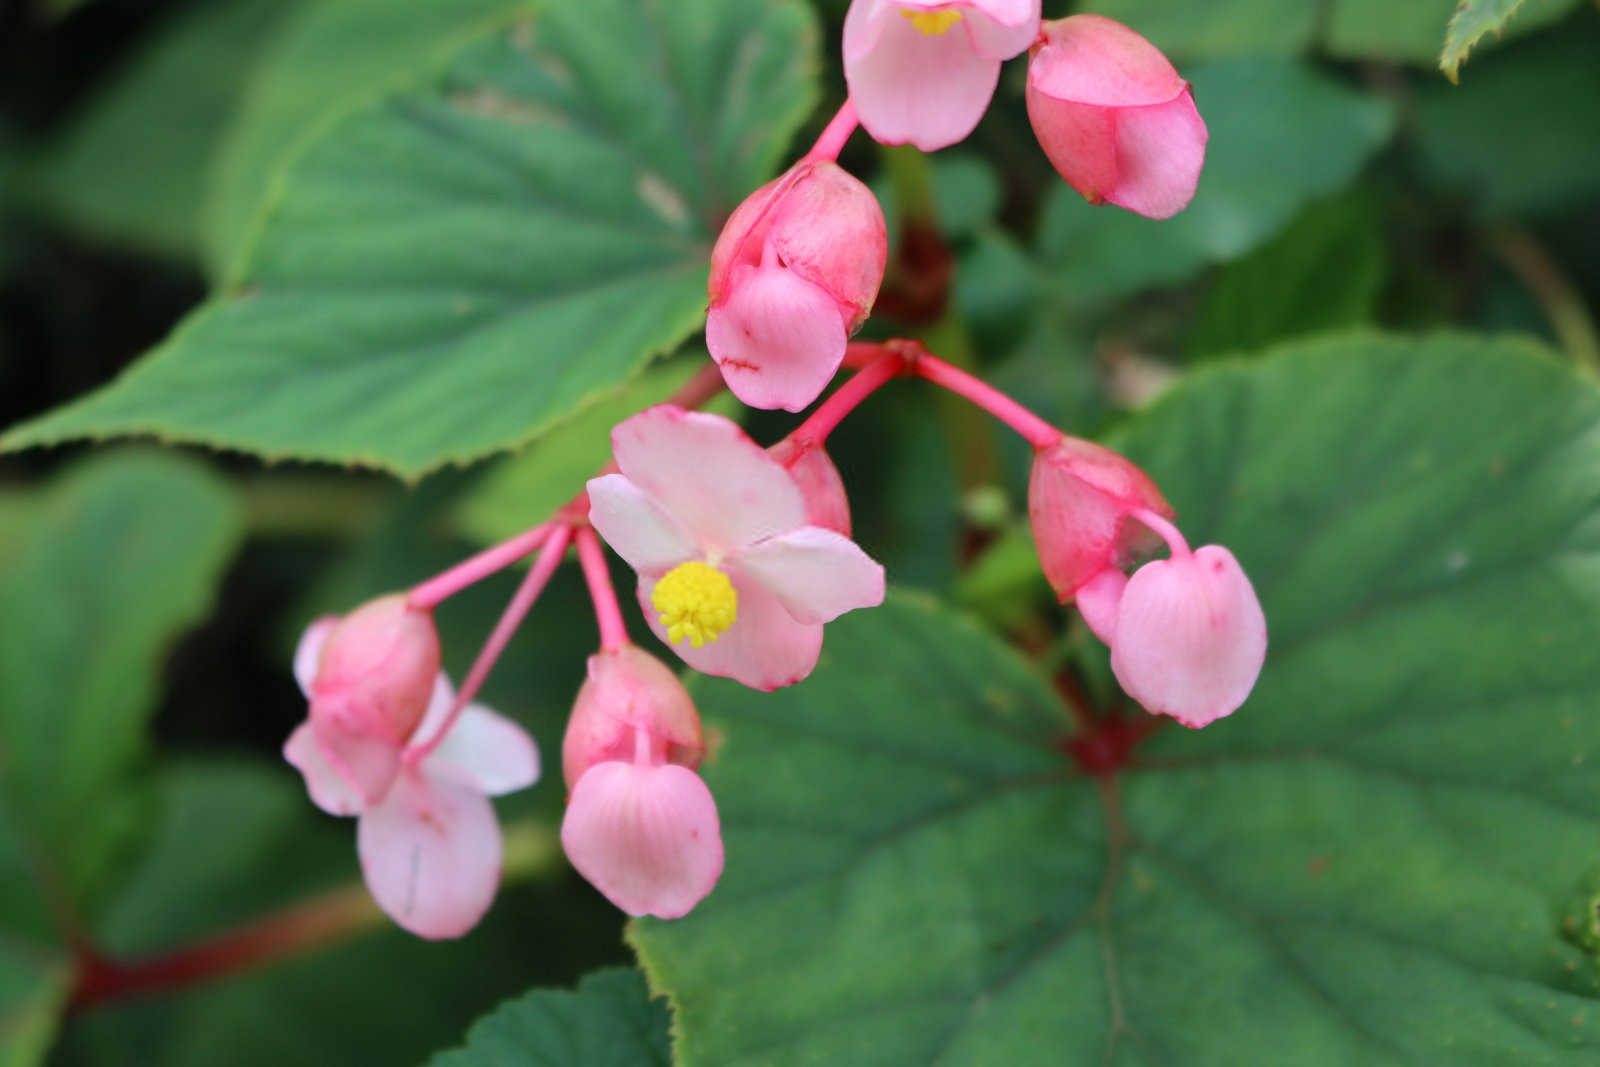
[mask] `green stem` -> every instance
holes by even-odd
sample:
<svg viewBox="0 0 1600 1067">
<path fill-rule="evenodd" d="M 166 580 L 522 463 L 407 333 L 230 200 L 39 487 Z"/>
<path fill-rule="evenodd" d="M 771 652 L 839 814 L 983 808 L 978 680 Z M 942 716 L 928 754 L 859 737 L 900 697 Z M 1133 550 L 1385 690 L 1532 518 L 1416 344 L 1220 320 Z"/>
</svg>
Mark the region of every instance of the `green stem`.
<svg viewBox="0 0 1600 1067">
<path fill-rule="evenodd" d="M 1591 375 L 1600 374 L 1600 335 L 1580 293 L 1556 262 L 1527 231 L 1507 225 L 1490 232 L 1489 239 L 1493 248 L 1538 301 L 1560 345 L 1580 368 Z"/>
</svg>

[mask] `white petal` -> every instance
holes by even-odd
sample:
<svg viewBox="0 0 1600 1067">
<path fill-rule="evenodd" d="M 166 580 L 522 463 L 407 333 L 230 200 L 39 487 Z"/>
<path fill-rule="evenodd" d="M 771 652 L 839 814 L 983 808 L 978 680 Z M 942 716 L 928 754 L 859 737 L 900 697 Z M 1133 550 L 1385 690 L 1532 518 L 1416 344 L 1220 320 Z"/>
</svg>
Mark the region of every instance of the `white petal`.
<svg viewBox="0 0 1600 1067">
<path fill-rule="evenodd" d="M 338 816 L 358 815 L 366 805 L 359 789 L 338 773 L 324 755 L 310 723 L 305 722 L 296 728 L 283 747 L 284 758 L 302 773 L 312 803 L 327 813 Z"/>
<path fill-rule="evenodd" d="M 427 777 L 471 788 L 489 796 L 503 795 L 532 785 L 540 775 L 540 758 L 534 741 L 519 724 L 479 704 L 466 706 L 439 747 L 423 761 L 422 768 Z"/>
<path fill-rule="evenodd" d="M 659 575 L 696 554 L 694 542 L 679 524 L 628 478 L 620 474 L 608 474 L 587 482 L 590 505 L 589 520 L 609 546 L 638 572 Z"/>
<path fill-rule="evenodd" d="M 884 569 L 847 537 L 821 527 L 805 526 L 788 533 L 759 542 L 730 557 L 729 564 L 761 583 L 779 599 L 792 617 L 803 623 L 825 623 L 850 610 L 881 604 L 885 593 Z"/>
</svg>

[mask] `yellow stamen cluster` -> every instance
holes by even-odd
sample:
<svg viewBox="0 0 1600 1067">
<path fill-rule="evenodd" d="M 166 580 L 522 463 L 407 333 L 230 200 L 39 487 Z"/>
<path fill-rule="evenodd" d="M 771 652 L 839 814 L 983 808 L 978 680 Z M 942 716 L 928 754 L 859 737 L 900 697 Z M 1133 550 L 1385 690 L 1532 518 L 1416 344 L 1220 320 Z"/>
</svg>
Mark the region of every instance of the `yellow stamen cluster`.
<svg viewBox="0 0 1600 1067">
<path fill-rule="evenodd" d="M 962 13 L 956 10 L 916 11 L 901 9 L 900 14 L 909 20 L 918 31 L 926 36 L 941 36 L 962 19 Z"/>
<path fill-rule="evenodd" d="M 693 648 L 703 647 L 708 640 L 713 642 L 735 622 L 737 611 L 737 593 L 727 575 L 704 562 L 690 561 L 673 568 L 657 582 L 652 594 L 652 602 L 659 615 L 659 620 L 667 629 L 669 641 L 675 643 L 687 636 Z"/>
</svg>

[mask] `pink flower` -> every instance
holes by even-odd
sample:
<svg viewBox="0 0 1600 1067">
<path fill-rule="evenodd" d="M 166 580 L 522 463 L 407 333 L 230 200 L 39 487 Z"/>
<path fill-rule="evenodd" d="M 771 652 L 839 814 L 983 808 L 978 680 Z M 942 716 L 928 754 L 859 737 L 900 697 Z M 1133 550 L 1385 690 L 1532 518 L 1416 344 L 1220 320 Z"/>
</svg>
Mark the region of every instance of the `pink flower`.
<svg viewBox="0 0 1600 1067">
<path fill-rule="evenodd" d="M 1083 14 L 1043 24 L 1044 44 L 1032 53 L 1025 99 L 1033 128 L 1047 156 L 1065 181 L 1092 203 L 1109 202 L 1150 218 L 1168 218 L 1186 206 L 1195 194 L 1209 132 L 1196 110 L 1190 88 L 1162 53 L 1133 30 L 1101 15 Z"/>
<path fill-rule="evenodd" d="M 364 612 L 384 604 L 375 614 L 389 616 L 403 597 L 389 597 L 354 612 L 342 622 L 330 616 L 311 624 L 295 653 L 295 675 L 311 704 L 310 715 L 285 742 L 284 757 L 303 774 L 312 802 L 332 815 L 358 816 L 358 852 L 366 884 L 376 902 L 397 924 L 425 939 L 453 938 L 468 932 L 489 908 L 499 881 L 502 843 L 494 809 L 487 798 L 531 785 L 540 773 L 537 749 L 522 727 L 478 704 L 467 705 L 438 747 L 418 762 L 405 759 L 406 743 L 431 738 L 445 721 L 454 700 L 453 690 L 437 666 L 437 639 L 430 634 L 434 667 L 422 706 L 412 719 L 416 662 L 427 659 L 426 644 L 409 620 L 395 629 L 373 626 Z M 350 735 L 341 719 L 326 712 L 331 693 L 343 694 L 342 710 L 377 707 L 406 713 L 384 721 L 383 729 L 360 734 L 360 760 L 350 761 Z M 404 699 L 382 704 L 373 694 L 403 694 Z M 409 719 L 411 726 L 402 737 L 392 726 Z M 383 635 L 396 637 L 386 651 Z M 367 667 L 351 675 L 352 663 Z"/>
<path fill-rule="evenodd" d="M 715 887 L 725 861 L 717 812 L 709 790 L 694 771 L 703 753 L 700 723 L 691 699 L 673 674 L 655 658 L 631 645 L 595 654 L 588 661 L 588 678 L 578 694 L 563 745 L 563 769 L 571 792 L 561 832 L 563 846 L 574 867 L 619 908 L 634 916 L 649 914 L 670 920 L 686 914 Z"/>
<path fill-rule="evenodd" d="M 1192 552 L 1176 527 L 1148 511 L 1137 517 L 1166 539 L 1172 553 L 1169 559 L 1148 562 L 1127 579 L 1120 571 L 1108 570 L 1086 586 L 1078 603 L 1092 630 L 1110 645 L 1112 669 L 1123 689 L 1150 712 L 1169 715 L 1190 728 L 1200 728 L 1236 710 L 1249 695 L 1264 663 L 1267 641 L 1265 617 L 1250 582 L 1229 550 L 1210 544 Z"/>
<path fill-rule="evenodd" d="M 1082 589 L 1107 569 L 1118 569 L 1157 542 L 1145 526 L 1127 521 L 1133 512 L 1144 508 L 1169 517 L 1173 512 L 1152 480 L 1132 462 L 1105 447 L 1064 434 L 1054 446 L 1037 452 L 1029 479 L 1029 513 L 1035 544 L 1046 577 L 1063 602 L 1076 597 L 1086 617 L 1094 608 L 1086 604 Z"/>
<path fill-rule="evenodd" d="M 611 432 L 618 472 L 589 481 L 590 521 L 610 545 L 639 574 L 638 596 L 652 629 L 692 667 L 765 691 L 791 684 L 809 675 L 819 657 L 824 623 L 849 610 L 881 604 L 884 593 L 884 570 L 844 535 L 808 521 L 806 497 L 785 468 L 727 419 L 661 404 L 624 421 Z"/>
<path fill-rule="evenodd" d="M 881 144 L 911 144 L 929 152 L 961 141 L 974 129 L 987 107 L 997 84 L 1001 62 L 1022 52 L 1036 39 L 1040 24 L 1040 0 L 853 0 L 845 18 L 843 38 L 844 72 L 861 125 Z"/>
<path fill-rule="evenodd" d="M 868 188 L 830 161 L 803 161 L 747 198 L 727 221 L 714 248 L 708 286 L 707 346 L 734 395 L 752 407 L 798 411 L 810 404 L 834 376 L 850 336 L 868 316 L 885 272 L 888 239 L 881 209 Z"/>
<path fill-rule="evenodd" d="M 785 438 L 768 448 L 768 453 L 785 468 L 801 490 L 806 509 L 805 519 L 808 524 L 835 531 L 850 538 L 852 528 L 849 502 L 840 473 L 822 445 L 813 444 L 799 448 L 791 438 Z"/>
</svg>

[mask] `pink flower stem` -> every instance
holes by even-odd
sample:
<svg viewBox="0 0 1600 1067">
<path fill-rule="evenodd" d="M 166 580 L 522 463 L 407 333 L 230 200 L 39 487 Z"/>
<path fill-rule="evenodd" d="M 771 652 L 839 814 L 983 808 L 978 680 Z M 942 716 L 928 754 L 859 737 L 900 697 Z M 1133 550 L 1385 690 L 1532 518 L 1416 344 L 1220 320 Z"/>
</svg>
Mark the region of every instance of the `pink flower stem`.
<svg viewBox="0 0 1600 1067">
<path fill-rule="evenodd" d="M 825 128 L 812 148 L 804 158 L 813 161 L 835 161 L 846 143 L 857 127 L 858 119 L 852 100 L 847 99 Z"/>
<path fill-rule="evenodd" d="M 475 555 L 413 588 L 408 597 L 409 605 L 420 610 L 430 610 L 449 597 L 505 568 L 536 551 L 552 532 L 552 523 L 545 522 Z"/>
<path fill-rule="evenodd" d="M 800 450 L 821 445 L 842 420 L 868 397 L 889 381 L 903 372 L 907 363 L 906 356 L 892 346 L 884 346 L 875 360 L 855 373 L 850 379 L 827 398 L 790 436 Z"/>
<path fill-rule="evenodd" d="M 462 710 L 475 696 L 516 630 L 534 604 L 562 560 L 572 533 L 571 526 L 558 525 L 550 533 L 538 558 L 508 604 L 473 664 L 443 721 L 430 737 L 407 747 L 402 757 L 408 765 L 415 765 L 432 753 L 449 733 Z"/>
<path fill-rule="evenodd" d="M 1015 430 L 1038 451 L 1051 447 L 1062 437 L 1062 433 L 1009 397 L 964 371 L 929 354 L 923 354 L 911 364 L 911 372 L 968 400 Z"/>
<path fill-rule="evenodd" d="M 601 651 L 615 651 L 630 644 L 620 608 L 611 581 L 603 550 L 597 535 L 592 527 L 586 525 L 576 530 L 576 547 L 579 560 L 593 604 L 600 636 Z"/>
<path fill-rule="evenodd" d="M 1191 550 L 1181 532 L 1168 520 L 1150 509 L 1136 509 L 1130 513 L 1132 517 L 1155 532 L 1166 542 L 1173 558 L 1182 558 L 1188 556 Z"/>
</svg>

